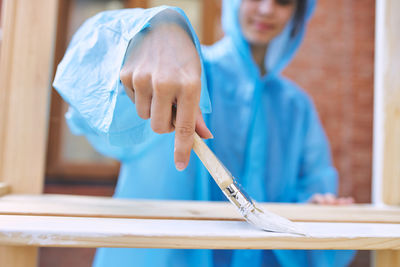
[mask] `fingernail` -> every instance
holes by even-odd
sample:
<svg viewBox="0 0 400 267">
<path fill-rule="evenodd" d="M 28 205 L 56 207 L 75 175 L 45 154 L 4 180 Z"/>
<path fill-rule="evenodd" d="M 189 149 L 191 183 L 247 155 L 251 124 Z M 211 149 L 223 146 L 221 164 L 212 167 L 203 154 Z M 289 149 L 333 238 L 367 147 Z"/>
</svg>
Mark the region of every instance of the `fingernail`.
<svg viewBox="0 0 400 267">
<path fill-rule="evenodd" d="M 180 171 L 184 170 L 185 166 L 186 165 L 182 162 L 176 162 L 176 168 L 179 172 Z"/>
<path fill-rule="evenodd" d="M 209 137 L 206 139 L 214 139 L 214 137 L 212 133 L 210 133 L 212 132 L 208 130 Z"/>
</svg>

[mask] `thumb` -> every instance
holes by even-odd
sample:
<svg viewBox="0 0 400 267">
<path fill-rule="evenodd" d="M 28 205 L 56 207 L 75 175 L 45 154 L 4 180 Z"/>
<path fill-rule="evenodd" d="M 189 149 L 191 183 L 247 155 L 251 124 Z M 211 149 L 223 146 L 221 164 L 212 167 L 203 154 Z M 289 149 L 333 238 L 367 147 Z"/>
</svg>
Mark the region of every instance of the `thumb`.
<svg viewBox="0 0 400 267">
<path fill-rule="evenodd" d="M 214 138 L 212 134 L 208 128 L 207 127 L 204 121 L 200 108 L 198 108 L 197 116 L 196 121 L 195 130 L 201 138 L 207 139 Z"/>
</svg>

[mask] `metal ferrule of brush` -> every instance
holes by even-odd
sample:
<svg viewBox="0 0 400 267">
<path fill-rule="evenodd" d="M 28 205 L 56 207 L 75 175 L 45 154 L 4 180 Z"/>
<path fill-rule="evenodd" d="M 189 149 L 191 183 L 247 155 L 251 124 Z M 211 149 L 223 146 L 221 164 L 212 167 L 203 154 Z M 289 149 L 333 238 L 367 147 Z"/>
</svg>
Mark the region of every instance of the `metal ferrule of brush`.
<svg viewBox="0 0 400 267">
<path fill-rule="evenodd" d="M 234 179 L 233 183 L 226 187 L 223 191 L 225 195 L 230 201 L 232 203 L 238 208 L 240 213 L 246 218 L 248 214 L 255 209 L 254 205 L 252 201 L 243 190 L 240 190 L 240 186 L 237 184 L 235 180 Z"/>
</svg>

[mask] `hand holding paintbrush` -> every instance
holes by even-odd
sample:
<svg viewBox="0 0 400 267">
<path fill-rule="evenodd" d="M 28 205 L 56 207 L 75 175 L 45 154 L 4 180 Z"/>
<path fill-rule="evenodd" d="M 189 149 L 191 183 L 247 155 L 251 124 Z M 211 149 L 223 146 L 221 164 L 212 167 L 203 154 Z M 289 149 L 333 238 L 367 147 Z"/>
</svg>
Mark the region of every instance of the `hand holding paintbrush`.
<svg viewBox="0 0 400 267">
<path fill-rule="evenodd" d="M 265 212 L 256 207 L 253 201 L 240 189 L 236 181 L 203 141 L 197 133 L 206 138 L 212 137 L 202 118 L 199 108 L 199 103 L 201 88 L 201 66 L 199 56 L 191 39 L 183 29 L 175 24 L 166 24 L 156 26 L 142 39 L 138 38 L 120 73 L 120 78 L 125 88 L 127 94 L 136 105 L 137 114 L 144 119 L 151 119 L 151 128 L 158 133 L 166 133 L 175 130 L 175 163 L 178 170 L 183 170 L 187 165 L 192 147 L 225 195 L 239 210 L 243 217 L 252 224 L 264 230 L 281 232 L 298 233 L 303 233 L 290 221 L 274 214 Z"/>
</svg>

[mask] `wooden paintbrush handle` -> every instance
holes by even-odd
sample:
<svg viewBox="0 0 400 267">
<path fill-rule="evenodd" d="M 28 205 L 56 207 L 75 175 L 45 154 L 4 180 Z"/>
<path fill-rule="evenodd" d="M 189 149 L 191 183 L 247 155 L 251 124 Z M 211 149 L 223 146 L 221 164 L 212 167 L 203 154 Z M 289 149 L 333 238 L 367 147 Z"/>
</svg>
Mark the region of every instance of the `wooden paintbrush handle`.
<svg viewBox="0 0 400 267">
<path fill-rule="evenodd" d="M 224 191 L 227 187 L 233 183 L 233 179 L 231 174 L 219 160 L 199 135 L 195 131 L 194 136 L 194 140 L 193 149 L 206 168 L 213 178 L 219 187 Z M 176 109 L 174 106 L 173 111 L 172 119 L 172 123 L 175 127 L 176 121 Z"/>
<path fill-rule="evenodd" d="M 232 184 L 233 182 L 232 176 L 222 163 L 219 160 L 197 133 L 194 133 L 194 142 L 193 149 L 202 162 L 209 172 L 220 188 L 223 190 L 228 186 Z"/>
</svg>

